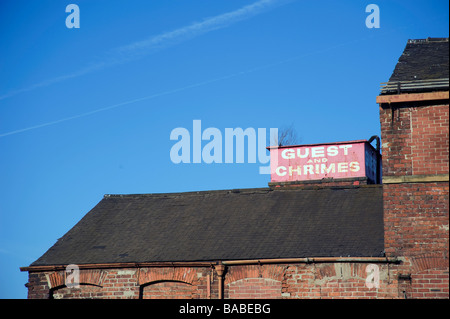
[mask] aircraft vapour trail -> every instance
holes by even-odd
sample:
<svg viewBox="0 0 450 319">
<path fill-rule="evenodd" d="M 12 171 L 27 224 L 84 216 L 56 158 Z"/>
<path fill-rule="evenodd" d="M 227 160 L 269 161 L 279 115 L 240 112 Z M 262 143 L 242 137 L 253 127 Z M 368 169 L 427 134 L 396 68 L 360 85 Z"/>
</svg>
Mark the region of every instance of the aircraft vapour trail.
<svg viewBox="0 0 450 319">
<path fill-rule="evenodd" d="M 158 51 L 207 33 L 216 30 L 228 27 L 238 22 L 246 20 L 274 8 L 293 1 L 294 0 L 260 0 L 236 10 L 208 18 L 201 22 L 197 22 L 171 31 L 152 36 L 146 39 L 139 41 L 110 50 L 102 57 L 101 61 L 94 62 L 86 66 L 75 72 L 57 77 L 34 84 L 28 87 L 15 90 L 0 96 L 0 101 L 18 94 L 22 93 L 84 75 L 109 67 L 133 61 Z"/>
<path fill-rule="evenodd" d="M 364 40 L 371 37 L 367 37 L 362 39 L 356 39 L 319 50 L 317 50 L 306 53 L 282 60 L 275 62 L 259 66 L 253 68 L 205 81 L 199 82 L 178 88 L 157 93 L 151 95 L 133 99 L 87 112 L 58 120 L 52 121 L 29 127 L 8 132 L 0 134 L 0 138 L 3 137 L 28 131 L 53 125 L 91 115 L 101 112 L 147 100 L 150 100 L 159 97 L 177 93 L 186 90 L 199 87 L 217 82 L 252 73 L 294 61 L 311 55 L 320 54 L 337 48 L 343 46 Z"/>
<path fill-rule="evenodd" d="M 44 123 L 37 125 L 0 134 L 0 138 L 6 136 L 24 132 L 56 124 L 80 118 L 94 114 L 127 105 L 143 101 L 148 100 L 162 96 L 171 94 L 192 88 L 197 87 L 229 78 L 236 75 L 229 75 L 231 76 L 226 76 L 212 80 L 201 82 L 183 87 L 154 94 L 152 95 L 134 99 L 116 104 L 105 107 L 91 111 L 76 115 L 49 122 Z"/>
</svg>

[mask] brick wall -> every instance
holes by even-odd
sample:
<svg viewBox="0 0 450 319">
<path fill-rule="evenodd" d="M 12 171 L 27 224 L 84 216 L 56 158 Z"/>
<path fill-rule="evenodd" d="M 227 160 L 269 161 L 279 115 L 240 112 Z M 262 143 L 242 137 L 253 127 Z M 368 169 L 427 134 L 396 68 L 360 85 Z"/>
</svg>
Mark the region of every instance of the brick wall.
<svg viewBox="0 0 450 319">
<path fill-rule="evenodd" d="M 398 103 L 398 105 L 392 106 L 384 105 L 380 106 L 380 117 L 383 159 L 383 176 L 417 175 L 440 174 L 448 174 L 449 170 L 449 104 L 422 106 L 417 103 Z"/>
<path fill-rule="evenodd" d="M 317 263 L 243 265 L 227 266 L 223 285 L 225 299 L 343 299 L 374 299 L 421 298 L 448 298 L 448 263 L 442 263 L 442 259 L 432 255 L 406 260 L 403 264 L 354 262 Z M 30 282 L 36 283 L 29 291 L 29 298 L 78 298 L 127 299 L 149 298 L 156 299 L 218 299 L 219 278 L 212 268 L 162 267 L 159 268 L 123 269 L 104 269 L 80 270 L 80 288 L 69 288 L 64 285 L 64 271 L 55 271 L 30 273 Z M 378 269 L 379 286 L 368 286 L 367 279 L 373 267 Z M 399 279 L 399 275 L 408 275 L 412 268 L 414 274 L 405 280 Z M 90 281 L 86 279 L 89 274 L 93 275 L 98 279 Z"/>
<path fill-rule="evenodd" d="M 276 265 L 265 265 L 261 266 L 257 265 L 245 265 L 228 267 L 225 279 L 225 298 L 230 299 L 236 299 L 240 298 L 251 299 L 277 299 L 282 298 L 282 283 L 286 266 L 274 264 Z"/>
<path fill-rule="evenodd" d="M 447 271 L 440 269 L 433 269 L 414 274 L 411 284 L 411 298 L 430 299 L 448 299 L 449 295 L 449 276 Z M 447 267 L 448 270 L 448 264 Z"/>
<path fill-rule="evenodd" d="M 449 164 L 449 106 L 448 101 L 420 101 L 385 104 L 380 104 L 380 115 L 383 163 L 383 188 L 385 243 L 386 256 L 397 256 L 403 258 L 403 263 L 399 270 L 400 277 L 398 287 L 400 294 L 410 298 L 448 298 L 449 267 L 448 263 L 449 241 L 449 186 L 448 182 Z"/>
<path fill-rule="evenodd" d="M 394 299 L 399 298 L 397 277 L 398 267 L 394 265 L 380 264 L 356 263 L 326 263 L 322 264 L 308 264 L 290 265 L 286 271 L 283 295 L 287 298 L 316 299 Z M 369 265 L 378 267 L 379 275 L 379 287 L 370 287 L 365 283 L 368 276 L 367 270 Z"/>
<path fill-rule="evenodd" d="M 434 106 L 420 107 L 412 109 L 410 117 L 411 117 L 412 160 L 412 170 L 413 174 L 423 175 L 428 174 L 448 174 L 449 170 L 449 105 L 436 105 Z"/>
<path fill-rule="evenodd" d="M 28 299 L 59 299 L 63 298 L 74 299 L 127 299 L 168 298 L 197 299 L 218 298 L 218 277 L 210 268 L 184 267 L 159 268 L 137 268 L 101 269 L 79 269 L 79 287 L 66 287 L 66 276 L 65 271 L 45 271 L 29 273 L 28 294 Z"/>
<path fill-rule="evenodd" d="M 281 298 L 281 282 L 276 280 L 264 278 L 246 278 L 234 282 L 229 284 L 227 288 L 228 296 L 227 298 L 232 299 L 250 299 L 254 298 L 259 299 L 277 299 Z"/>
<path fill-rule="evenodd" d="M 414 256 L 428 253 L 429 251 L 438 252 L 445 256 L 449 249 L 449 218 L 448 214 L 449 184 L 445 183 L 409 183 L 387 184 L 383 185 L 384 215 L 385 241 L 385 251 L 388 256 Z"/>
</svg>

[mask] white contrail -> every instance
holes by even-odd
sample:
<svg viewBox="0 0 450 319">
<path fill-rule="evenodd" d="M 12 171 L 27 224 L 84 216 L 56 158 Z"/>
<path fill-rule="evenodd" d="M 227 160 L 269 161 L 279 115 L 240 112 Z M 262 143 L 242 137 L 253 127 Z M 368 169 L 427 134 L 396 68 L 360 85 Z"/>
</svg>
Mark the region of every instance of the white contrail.
<svg viewBox="0 0 450 319">
<path fill-rule="evenodd" d="M 205 81 L 179 88 L 158 93 L 152 95 L 134 99 L 116 104 L 105 107 L 91 111 L 57 120 L 36 125 L 29 127 L 8 132 L 0 134 L 0 138 L 6 136 L 24 132 L 56 124 L 79 118 L 112 109 L 122 106 L 131 104 L 146 100 L 148 100 L 162 96 L 178 92 L 192 88 L 201 86 L 236 76 L 245 72 L 240 72 L 242 73 L 238 73 L 211 80 Z"/>
<path fill-rule="evenodd" d="M 167 47 L 174 44 L 200 35 L 211 31 L 227 27 L 237 22 L 248 19 L 275 7 L 291 1 L 285 0 L 261 0 L 243 7 L 237 10 L 210 18 L 205 19 L 203 22 L 198 22 L 178 29 L 173 31 L 150 37 L 151 38 L 145 40 L 136 42 L 113 50 L 113 54 L 124 54 L 124 59 L 145 54 L 150 50 L 156 50 Z"/>
<path fill-rule="evenodd" d="M 100 62 L 95 62 L 75 72 L 57 77 L 37 83 L 28 87 L 15 90 L 0 96 L 1 100 L 29 91 L 83 75 L 108 67 L 132 61 L 149 54 L 193 38 L 209 32 L 227 27 L 237 22 L 245 20 L 293 0 L 260 0 L 231 12 L 208 18 L 201 22 L 197 22 L 187 26 L 182 27 L 173 31 L 166 32 L 158 35 L 152 36 L 147 39 L 116 48 L 107 52 Z"/>
<path fill-rule="evenodd" d="M 239 76 L 263 70 L 297 60 L 309 56 L 323 53 L 349 44 L 353 44 L 362 40 L 369 38 L 369 37 L 361 39 L 355 39 L 322 49 L 313 51 L 275 62 L 258 66 L 253 68 L 220 77 L 174 89 L 165 91 L 147 96 L 130 100 L 98 109 L 80 114 L 65 118 L 29 127 L 8 132 L 0 134 L 0 138 L 6 136 L 24 132 L 56 124 L 90 115 L 134 103 L 152 99 L 162 96 L 167 95 L 202 86 L 225 80 Z"/>
</svg>

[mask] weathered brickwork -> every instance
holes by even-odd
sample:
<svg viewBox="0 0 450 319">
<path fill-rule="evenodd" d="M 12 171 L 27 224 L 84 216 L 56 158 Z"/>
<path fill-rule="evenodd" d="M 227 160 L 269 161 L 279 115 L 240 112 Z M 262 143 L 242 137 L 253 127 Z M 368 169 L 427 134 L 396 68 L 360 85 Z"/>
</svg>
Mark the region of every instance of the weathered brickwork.
<svg viewBox="0 0 450 319">
<path fill-rule="evenodd" d="M 383 200 L 385 239 L 386 256 L 401 256 L 404 261 L 400 269 L 399 291 L 407 298 L 449 298 L 449 270 L 448 263 L 449 241 L 449 186 L 448 182 L 449 164 L 449 106 L 448 101 L 420 101 L 386 104 L 380 105 L 380 117 L 383 152 L 383 175 L 384 179 L 408 176 L 412 179 L 397 180 L 383 185 Z"/>
<path fill-rule="evenodd" d="M 411 128 L 412 150 L 412 170 L 413 174 L 421 175 L 434 174 L 448 174 L 449 170 L 449 105 L 435 105 L 415 108 L 411 112 Z"/>
<path fill-rule="evenodd" d="M 383 163 L 382 167 L 384 176 L 426 175 L 433 174 L 448 174 L 449 168 L 449 104 L 441 104 L 425 106 L 421 106 L 417 103 L 399 103 L 395 106 L 383 105 L 380 108 L 380 118 L 382 141 Z"/>
<path fill-rule="evenodd" d="M 281 282 L 272 279 L 260 278 L 246 278 L 229 284 L 227 288 L 228 288 L 228 299 L 247 299 L 251 298 L 262 299 L 276 299 L 281 298 Z"/>
<path fill-rule="evenodd" d="M 228 267 L 225 279 L 225 298 L 234 299 L 242 298 L 249 299 L 255 298 L 260 299 L 278 299 L 282 297 L 282 285 L 285 269 L 286 267 L 282 265 L 265 265 L 261 266 L 257 265 L 246 265 L 244 266 L 240 266 Z"/>
<path fill-rule="evenodd" d="M 385 241 L 385 248 L 387 256 L 415 256 L 432 252 L 439 252 L 444 255 L 449 250 L 449 218 L 448 213 L 449 187 L 449 183 L 433 183 L 412 183 L 386 184 L 383 186 Z"/>
<path fill-rule="evenodd" d="M 168 268 L 151 268 L 89 269 L 80 269 L 79 274 L 79 287 L 67 287 L 65 283 L 66 279 L 64 271 L 30 273 L 28 299 L 53 299 L 70 298 L 94 299 L 98 298 L 105 299 L 161 299 L 165 298 L 176 299 L 200 299 L 217 298 L 217 276 L 210 268 L 188 268 L 182 267 L 176 268 L 172 267 Z"/>
<path fill-rule="evenodd" d="M 428 255 L 409 260 L 405 259 L 402 264 L 382 263 L 372 264 L 364 262 L 305 263 L 289 264 L 245 265 L 227 266 L 224 281 L 224 298 L 229 299 L 368 299 L 439 298 L 448 298 L 448 263 L 434 255 Z M 64 285 L 64 271 L 30 273 L 30 282 L 40 283 L 29 290 L 29 299 L 39 298 L 126 299 L 218 299 L 219 278 L 212 268 L 162 268 L 80 270 L 80 288 L 69 288 Z M 369 270 L 372 265 L 378 268 L 379 286 L 368 286 Z M 85 274 L 97 273 L 99 280 L 87 282 Z M 375 276 L 370 282 L 375 283 Z M 406 276 L 403 280 L 401 275 Z"/>
</svg>

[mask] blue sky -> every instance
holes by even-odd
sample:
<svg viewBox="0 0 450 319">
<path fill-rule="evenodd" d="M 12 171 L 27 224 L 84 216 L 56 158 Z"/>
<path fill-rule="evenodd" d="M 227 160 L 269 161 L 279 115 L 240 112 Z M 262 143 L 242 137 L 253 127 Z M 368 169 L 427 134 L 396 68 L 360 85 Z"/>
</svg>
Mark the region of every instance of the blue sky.
<svg viewBox="0 0 450 319">
<path fill-rule="evenodd" d="M 104 0 L 46 1 L 1 0 L 0 8 L 0 298 L 26 298 L 28 274 L 19 271 L 19 267 L 27 266 L 38 258 L 72 227 L 107 194 L 155 193 L 240 188 L 266 187 L 270 177 L 259 173 L 259 163 L 205 164 L 173 164 L 169 151 L 176 142 L 169 139 L 172 129 L 182 127 L 192 132 L 193 120 L 201 120 L 202 128 L 214 127 L 224 132 L 226 128 L 280 128 L 293 125 L 301 144 L 367 139 L 380 133 L 378 106 L 375 101 L 381 83 L 388 80 L 408 40 L 432 37 L 448 37 L 448 1 L 332 1 L 236 0 L 108 1 Z M 78 4 L 80 11 L 80 28 L 67 28 L 65 7 L 72 3 Z M 371 3 L 377 4 L 380 10 L 380 28 L 367 28 L 365 7 Z"/>
</svg>

